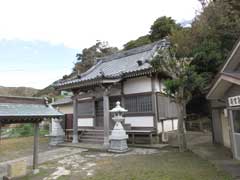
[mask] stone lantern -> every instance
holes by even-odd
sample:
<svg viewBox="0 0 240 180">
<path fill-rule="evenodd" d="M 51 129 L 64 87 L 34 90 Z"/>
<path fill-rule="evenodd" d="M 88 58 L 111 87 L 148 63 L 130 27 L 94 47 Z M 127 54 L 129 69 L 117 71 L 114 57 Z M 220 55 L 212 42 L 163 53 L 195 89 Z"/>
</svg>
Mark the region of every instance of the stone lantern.
<svg viewBox="0 0 240 180">
<path fill-rule="evenodd" d="M 127 141 L 128 137 L 128 136 L 121 123 L 124 119 L 123 114 L 128 111 L 127 110 L 120 106 L 120 102 L 118 100 L 116 103 L 116 107 L 109 111 L 114 114 L 112 119 L 115 121 L 115 125 L 109 138 L 110 142 L 109 152 L 118 152 L 120 153 L 128 151 Z"/>
<path fill-rule="evenodd" d="M 64 142 L 65 133 L 64 132 L 60 123 L 61 123 L 62 119 L 54 118 L 52 120 L 51 130 L 49 131 L 52 132 L 48 135 L 46 136 L 48 136 L 50 141 L 49 144 L 54 146 L 55 145 L 59 144 Z"/>
</svg>

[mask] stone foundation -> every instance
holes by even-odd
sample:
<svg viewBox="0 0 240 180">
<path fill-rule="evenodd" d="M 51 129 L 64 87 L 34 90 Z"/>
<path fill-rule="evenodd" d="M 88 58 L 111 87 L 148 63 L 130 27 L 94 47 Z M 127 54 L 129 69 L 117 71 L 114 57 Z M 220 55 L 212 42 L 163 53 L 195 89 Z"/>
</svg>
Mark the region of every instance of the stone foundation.
<svg viewBox="0 0 240 180">
<path fill-rule="evenodd" d="M 126 139 L 122 139 L 116 140 L 118 139 L 113 139 L 111 140 L 110 141 L 110 149 L 109 147 L 108 151 L 113 152 L 121 153 L 126 152 L 129 150 L 127 145 L 127 141 Z"/>
<path fill-rule="evenodd" d="M 64 138 L 66 137 L 62 136 L 53 136 L 49 135 L 49 145 L 56 146 L 58 144 L 64 143 Z"/>
</svg>

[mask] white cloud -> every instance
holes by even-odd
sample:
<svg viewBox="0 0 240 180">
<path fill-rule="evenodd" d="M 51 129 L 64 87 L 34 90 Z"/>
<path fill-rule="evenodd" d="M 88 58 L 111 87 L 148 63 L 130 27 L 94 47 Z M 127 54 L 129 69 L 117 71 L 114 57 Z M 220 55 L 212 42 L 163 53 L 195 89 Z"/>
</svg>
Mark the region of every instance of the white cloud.
<svg viewBox="0 0 240 180">
<path fill-rule="evenodd" d="M 73 48 L 82 48 L 90 46 L 97 40 L 105 40 L 109 41 L 110 45 L 117 46 L 121 46 L 129 40 L 136 38 L 147 33 L 150 26 L 156 18 L 165 15 L 170 16 L 179 21 L 183 19 L 189 20 L 193 18 L 197 9 L 198 11 L 199 5 L 198 0 L 185 0 L 183 1 L 177 0 L 95 0 L 13 0 L 0 0 L 0 39 L 17 39 L 34 41 L 35 40 L 47 41 L 54 44 L 59 43 L 64 43 L 65 46 Z"/>
<path fill-rule="evenodd" d="M 198 0 L 186 0 L 182 1 L 178 0 L 0 0 L 0 38 L 2 47 L 8 46 L 7 40 L 12 40 L 17 39 L 25 41 L 32 41 L 32 44 L 44 41 L 54 44 L 63 44 L 67 47 L 80 49 L 88 47 L 96 42 L 96 40 L 103 40 L 108 41 L 111 46 L 116 46 L 120 47 L 128 41 L 148 33 L 150 26 L 156 18 L 164 15 L 172 17 L 179 22 L 183 20 L 190 20 L 195 16 L 195 12 L 199 9 L 199 5 Z M 68 56 L 75 58 L 73 52 L 73 56 L 68 54 L 64 57 L 57 56 L 58 52 L 51 53 L 47 52 L 42 57 L 42 52 L 40 47 L 38 48 L 26 45 L 22 47 L 27 51 L 20 55 L 19 54 L 20 51 L 9 50 L 13 56 L 7 61 L 1 62 L 0 81 L 0 85 L 9 86 L 28 86 L 37 88 L 41 88 L 45 87 L 54 81 L 60 78 L 65 74 L 69 74 L 72 66 L 72 60 Z M 44 64 L 42 69 L 32 54 L 31 51 L 39 57 L 46 58 L 46 65 L 53 64 L 55 66 L 44 66 Z M 60 62 L 61 58 L 70 59 L 68 64 L 64 61 Z M 5 57 L 3 52 L 2 57 Z M 11 64 L 15 65 L 12 68 Z"/>
<path fill-rule="evenodd" d="M 29 87 L 33 87 L 39 89 L 40 89 L 44 88 L 52 83 L 57 80 L 63 77 L 64 74 L 68 74 L 70 73 L 70 69 L 65 69 L 60 71 L 56 70 L 51 70 L 53 71 L 47 70 L 42 70 L 36 71 L 38 70 L 31 71 L 27 71 L 17 70 L 17 69 L 13 71 L 0 71 L 0 80 L 1 84 L 0 85 L 3 85 L 7 87 L 18 87 L 22 86 Z"/>
</svg>

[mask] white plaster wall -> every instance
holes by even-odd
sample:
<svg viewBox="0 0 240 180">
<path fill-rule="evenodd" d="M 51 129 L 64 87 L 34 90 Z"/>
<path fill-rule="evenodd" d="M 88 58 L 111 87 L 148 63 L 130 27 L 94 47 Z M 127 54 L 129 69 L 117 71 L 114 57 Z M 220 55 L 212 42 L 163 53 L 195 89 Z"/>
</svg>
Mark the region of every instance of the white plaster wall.
<svg viewBox="0 0 240 180">
<path fill-rule="evenodd" d="M 165 89 L 166 87 L 162 81 L 159 82 L 160 90 L 161 93 L 165 93 Z"/>
<path fill-rule="evenodd" d="M 93 118 L 78 118 L 78 126 L 85 127 L 93 127 Z"/>
<path fill-rule="evenodd" d="M 161 92 L 160 83 L 159 79 L 155 79 L 154 84 L 155 82 L 155 87 L 154 91 L 157 92 Z"/>
<path fill-rule="evenodd" d="M 152 90 L 151 82 L 151 78 L 150 77 L 142 76 L 144 77 L 139 77 L 126 80 L 124 83 L 124 94 L 143 93 L 141 92 L 151 92 Z"/>
<path fill-rule="evenodd" d="M 64 114 L 73 114 L 73 105 L 71 104 L 67 104 L 65 105 L 61 105 L 56 107 L 57 110 Z"/>
<path fill-rule="evenodd" d="M 163 124 L 164 124 L 164 132 L 169 132 L 170 131 L 177 130 L 178 119 L 174 119 L 173 122 L 173 129 L 172 126 L 172 120 L 165 120 Z M 162 131 L 162 123 L 160 122 L 159 121 L 157 125 L 158 129 L 158 133 L 161 133 Z"/>
<path fill-rule="evenodd" d="M 174 130 L 177 130 L 178 126 L 178 119 L 174 119 Z"/>
<path fill-rule="evenodd" d="M 172 120 L 168 120 L 164 121 L 164 131 L 167 132 L 168 132 L 173 130 L 172 125 Z"/>
<path fill-rule="evenodd" d="M 131 124 L 132 127 L 154 127 L 153 118 L 153 116 L 140 116 L 138 117 L 125 117 L 125 123 L 127 124 Z"/>
</svg>

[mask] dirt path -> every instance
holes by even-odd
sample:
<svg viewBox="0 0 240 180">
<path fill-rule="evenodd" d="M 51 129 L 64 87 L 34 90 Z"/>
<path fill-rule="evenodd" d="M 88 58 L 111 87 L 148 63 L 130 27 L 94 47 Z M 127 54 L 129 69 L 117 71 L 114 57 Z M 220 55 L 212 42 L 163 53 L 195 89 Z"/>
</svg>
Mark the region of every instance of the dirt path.
<svg viewBox="0 0 240 180">
<path fill-rule="evenodd" d="M 52 150 L 39 153 L 39 164 L 41 164 L 48 161 L 54 160 L 68 156 L 76 154 L 87 151 L 86 149 L 76 148 L 71 148 L 65 147 L 67 148 L 60 148 Z M 15 161 L 23 160 L 27 160 L 27 165 L 30 166 L 32 165 L 32 155 L 30 156 L 28 156 L 20 158 L 13 160 L 2 162 L 0 164 L 0 177 L 6 175 L 7 169 L 7 164 L 11 163 Z"/>
</svg>

